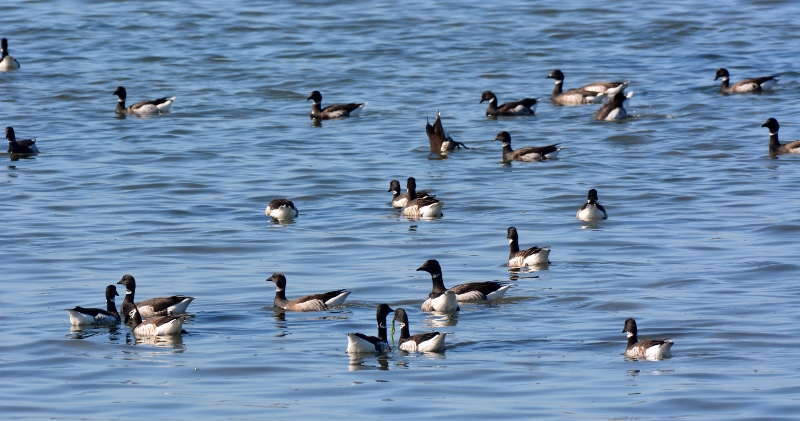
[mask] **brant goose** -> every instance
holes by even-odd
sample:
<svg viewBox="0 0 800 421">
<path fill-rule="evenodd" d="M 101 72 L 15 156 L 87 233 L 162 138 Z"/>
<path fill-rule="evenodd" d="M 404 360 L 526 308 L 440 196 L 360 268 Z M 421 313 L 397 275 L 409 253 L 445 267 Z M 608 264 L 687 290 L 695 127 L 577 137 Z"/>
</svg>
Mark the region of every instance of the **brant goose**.
<svg viewBox="0 0 800 421">
<path fill-rule="evenodd" d="M 358 116 L 361 111 L 367 103 L 354 103 L 333 105 L 323 108 L 321 107 L 322 99 L 322 94 L 318 91 L 313 91 L 310 95 L 307 100 L 313 100 L 312 108 L 310 115 L 311 119 L 334 119 Z"/>
<path fill-rule="evenodd" d="M 594 115 L 593 119 L 597 120 L 612 121 L 628 118 L 628 114 L 624 107 L 624 102 L 633 96 L 633 91 L 626 93 L 620 92 L 608 98 L 608 99 Z"/>
<path fill-rule="evenodd" d="M 588 192 L 588 198 L 586 203 L 582 205 L 576 215 L 576 218 L 588 222 L 603 219 L 607 219 L 607 214 L 603 206 L 597 203 L 598 198 L 596 189 L 590 189 Z"/>
<path fill-rule="evenodd" d="M 405 206 L 402 210 L 403 215 L 410 218 L 431 218 L 444 216 L 441 211 L 443 203 L 431 196 L 422 197 L 416 194 L 416 185 L 414 177 L 409 177 L 407 181 L 407 190 L 408 200 Z"/>
<path fill-rule="evenodd" d="M 500 131 L 493 141 L 501 141 L 502 145 L 502 154 L 504 163 L 510 162 L 515 160 L 524 162 L 539 161 L 556 158 L 558 154 L 565 146 L 557 146 L 561 144 L 555 144 L 547 146 L 533 147 L 524 147 L 516 150 L 512 150 L 511 145 L 511 138 L 509 133 L 505 131 Z"/>
<path fill-rule="evenodd" d="M 169 111 L 171 105 L 176 98 L 177 97 L 166 98 L 166 97 L 157 99 L 150 101 L 144 101 L 136 103 L 126 108 L 125 103 L 127 94 L 125 88 L 119 85 L 112 95 L 118 95 L 118 103 L 115 111 L 119 114 L 131 113 L 136 114 L 147 114 L 160 113 L 164 111 Z"/>
<path fill-rule="evenodd" d="M 274 306 L 292 311 L 320 311 L 332 307 L 342 305 L 348 296 L 352 291 L 342 289 L 319 294 L 305 296 L 292 300 L 288 300 L 285 295 L 286 279 L 282 273 L 276 272 L 266 280 L 276 283 L 276 291 L 274 301 Z"/>
<path fill-rule="evenodd" d="M 498 106 L 498 100 L 494 93 L 490 91 L 485 91 L 482 95 L 480 103 L 485 101 L 489 101 L 489 104 L 486 110 L 486 116 L 534 116 L 538 100 L 534 98 L 526 98 L 520 101 L 507 103 Z"/>
<path fill-rule="evenodd" d="M 121 309 L 125 319 L 126 324 L 130 322 L 130 312 L 137 306 L 137 313 L 146 318 L 151 317 L 185 313 L 187 308 L 194 298 L 180 295 L 152 298 L 139 302 L 134 305 L 136 285 L 136 281 L 132 275 L 126 274 L 122 278 L 118 283 L 126 287 L 126 295 L 123 301 Z"/>
<path fill-rule="evenodd" d="M 66 309 L 70 318 L 71 325 L 75 326 L 80 325 L 85 325 L 106 326 L 120 324 L 120 316 L 116 309 L 114 296 L 119 296 L 114 285 L 107 285 L 105 292 L 107 308 L 106 310 L 95 308 L 85 308 L 78 306 L 73 309 Z"/>
<path fill-rule="evenodd" d="M 2 38 L 0 50 L 1 50 L 2 57 L 0 59 L 0 71 L 4 72 L 6 71 L 19 69 L 21 67 L 18 61 L 13 57 L 9 55 L 8 48 L 8 42 L 6 38 Z"/>
<path fill-rule="evenodd" d="M 425 261 L 417 270 L 431 273 L 432 283 L 432 290 L 428 298 L 423 304 L 421 308 L 424 311 L 437 311 L 448 312 L 459 311 L 458 302 L 484 301 L 497 299 L 501 298 L 512 285 L 498 281 L 476 282 L 461 284 L 448 289 L 444 286 L 441 267 L 438 261 L 433 259 Z M 455 293 L 455 302 L 450 294 L 451 292 Z"/>
<path fill-rule="evenodd" d="M 518 267 L 542 265 L 549 265 L 549 260 L 550 246 L 539 247 L 535 246 L 524 250 L 520 250 L 518 242 L 518 234 L 516 228 L 512 226 L 507 229 L 507 236 L 510 246 L 510 252 L 508 262 L 508 267 Z"/>
<path fill-rule="evenodd" d="M 138 309 L 134 303 L 130 312 L 125 316 L 133 321 L 131 327 L 134 336 L 153 336 L 176 335 L 182 333 L 182 325 L 184 320 L 183 316 L 171 315 L 151 318 L 144 322 Z"/>
<path fill-rule="evenodd" d="M 721 90 L 722 93 L 738 93 L 761 92 L 770 89 L 780 80 L 777 75 L 755 78 L 748 78 L 731 85 L 729 83 L 730 75 L 727 69 L 723 68 L 716 70 L 715 81 L 721 77 L 722 77 Z"/>
<path fill-rule="evenodd" d="M 13 127 L 8 126 L 5 130 L 6 137 L 8 141 L 8 146 L 7 153 L 24 154 L 38 154 L 39 151 L 35 144 L 36 140 L 35 138 L 17 140 L 15 134 Z"/>
<path fill-rule="evenodd" d="M 798 153 L 800 153 L 800 139 L 783 144 L 780 143 L 778 138 L 779 124 L 777 120 L 773 118 L 769 118 L 762 126 L 768 128 L 770 132 L 769 153 L 772 155 Z"/>
<path fill-rule="evenodd" d="M 441 122 L 441 113 L 437 111 L 437 117 L 432 126 L 426 118 L 426 131 L 429 141 L 431 153 L 437 153 L 450 151 L 459 148 L 470 149 L 463 144 L 463 143 L 455 141 L 452 138 L 445 130 Z"/>
<path fill-rule="evenodd" d="M 637 326 L 634 318 L 628 318 L 625 322 L 623 332 L 627 333 L 627 347 L 625 353 L 627 357 L 639 359 L 658 360 L 671 357 L 670 352 L 673 341 L 669 339 L 643 340 L 639 341 L 637 337 Z"/>
<path fill-rule="evenodd" d="M 559 70 L 555 70 L 546 77 L 555 79 L 555 84 L 554 89 L 551 95 L 551 100 L 557 104 L 562 105 L 575 105 L 600 103 L 605 98 L 613 95 L 624 90 L 630 82 L 594 82 L 579 88 L 571 89 L 566 92 L 562 92 L 564 78 L 564 74 Z"/>
<path fill-rule="evenodd" d="M 391 351 L 387 338 L 386 316 L 393 311 L 387 304 L 380 304 L 377 309 L 376 316 L 378 328 L 378 337 L 370 336 L 359 333 L 348 333 L 348 346 L 346 352 L 351 353 L 386 353 Z"/>
<path fill-rule="evenodd" d="M 408 193 L 400 194 L 400 185 L 398 180 L 391 180 L 389 192 L 393 192 L 393 197 L 391 203 L 392 207 L 399 208 L 405 207 L 409 199 Z M 417 191 L 416 193 L 417 197 L 428 197 L 433 198 L 436 196 L 430 194 L 426 191 Z"/>
<path fill-rule="evenodd" d="M 292 201 L 286 198 L 278 198 L 271 201 L 265 209 L 265 215 L 280 220 L 287 220 L 291 221 L 295 217 L 299 215 L 299 213 Z"/>
<path fill-rule="evenodd" d="M 409 332 L 409 324 L 407 314 L 403 308 L 397 308 L 395 311 L 394 320 L 399 322 L 400 326 L 400 330 L 399 349 L 411 352 L 435 352 L 439 353 L 444 352 L 444 345 L 446 333 L 432 332 L 418 334 L 411 336 Z"/>
</svg>

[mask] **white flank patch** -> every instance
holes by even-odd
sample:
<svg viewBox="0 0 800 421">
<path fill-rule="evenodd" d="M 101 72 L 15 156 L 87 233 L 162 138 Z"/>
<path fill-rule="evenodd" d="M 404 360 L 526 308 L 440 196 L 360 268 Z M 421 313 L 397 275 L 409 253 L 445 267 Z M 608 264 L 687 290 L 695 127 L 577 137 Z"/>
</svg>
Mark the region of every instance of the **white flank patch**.
<svg viewBox="0 0 800 421">
<path fill-rule="evenodd" d="M 150 104 L 146 104 L 133 110 L 133 113 L 138 114 L 149 114 L 158 113 L 159 109 L 154 105 Z"/>
<path fill-rule="evenodd" d="M 549 264 L 549 257 L 550 249 L 546 247 L 539 252 L 529 256 L 524 259 L 522 266 L 531 266 Z"/>
<path fill-rule="evenodd" d="M 469 291 L 464 293 L 457 295 L 457 301 L 463 302 L 478 301 L 483 301 L 487 299 L 481 292 L 477 291 Z"/>
<path fill-rule="evenodd" d="M 512 285 L 513 284 L 509 284 L 503 286 L 497 290 L 487 295 L 487 299 L 490 300 L 495 300 L 503 297 L 506 292 Z"/>
<path fill-rule="evenodd" d="M 156 106 L 158 110 L 163 111 L 169 111 L 170 107 L 175 99 L 176 99 L 176 97 L 172 97 L 167 100 L 167 101 Z"/>
<path fill-rule="evenodd" d="M 367 341 L 352 333 L 348 333 L 348 345 L 346 351 L 348 353 L 373 353 L 376 351 L 374 346 L 371 342 Z"/>
<path fill-rule="evenodd" d="M 446 333 L 440 333 L 434 337 L 417 345 L 417 350 L 421 352 L 443 352 Z"/>
<path fill-rule="evenodd" d="M 763 90 L 767 90 L 771 89 L 776 85 L 779 80 L 780 79 L 773 79 L 764 82 L 760 85 Z"/>
<path fill-rule="evenodd" d="M 350 116 L 352 117 L 356 117 L 359 116 L 364 107 L 368 104 L 366 103 L 362 104 L 362 105 L 350 112 Z"/>
<path fill-rule="evenodd" d="M 346 291 L 328 300 L 325 304 L 330 307 L 343 305 L 345 301 L 349 295 L 352 291 Z"/>
<path fill-rule="evenodd" d="M 91 325 L 95 324 L 95 320 L 92 316 L 75 311 L 71 309 L 67 309 L 70 319 L 71 325 L 75 326 L 82 325 Z"/>
<path fill-rule="evenodd" d="M 287 310 L 302 311 L 321 311 L 326 309 L 325 303 L 320 300 L 312 300 L 293 305 L 292 308 L 287 308 Z"/>
<path fill-rule="evenodd" d="M 20 67 L 18 61 L 11 56 L 6 56 L 0 64 L 0 71 L 18 70 Z"/>
</svg>

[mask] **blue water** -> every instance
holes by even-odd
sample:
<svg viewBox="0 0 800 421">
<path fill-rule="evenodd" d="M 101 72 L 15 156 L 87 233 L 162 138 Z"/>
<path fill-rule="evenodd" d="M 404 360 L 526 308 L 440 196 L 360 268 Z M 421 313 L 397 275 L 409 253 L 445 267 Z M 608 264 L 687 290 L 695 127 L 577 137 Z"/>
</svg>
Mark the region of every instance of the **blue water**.
<svg viewBox="0 0 800 421">
<path fill-rule="evenodd" d="M 797 157 L 768 158 L 767 117 L 779 119 L 783 141 L 800 138 L 796 6 L 793 2 L 673 3 L 669 5 L 634 2 L 315 2 L 266 4 L 250 2 L 44 2 L 0 4 L 2 32 L 23 69 L 0 75 L 0 118 L 22 138 L 37 137 L 41 155 L 7 162 L 2 171 L 1 297 L 0 410 L 4 418 L 128 419 L 133 417 L 271 419 L 414 417 L 420 418 L 671 419 L 794 419 L 800 407 L 796 350 L 800 344 L 797 246 L 800 166 Z M 128 273 L 137 277 L 137 298 L 179 294 L 195 296 L 181 339 L 136 342 L 127 327 L 71 329 L 65 307 L 103 307 L 103 289 Z M 383 302 L 408 310 L 412 332 L 447 331 L 446 353 L 348 357 L 346 332 L 374 333 L 374 307 Z M 430 275 L 414 270 L 428 259 L 439 259 L 447 287 L 469 281 L 510 280 L 516 283 L 499 303 L 463 305 L 458 316 L 426 315 L 418 309 L 430 290 Z M 631 80 L 630 119 L 617 124 L 590 120 L 597 106 L 555 107 L 548 100 L 556 67 L 565 73 L 567 89 L 598 80 Z M 445 203 L 443 219 L 411 222 L 389 206 L 388 181 L 412 176 Z M 289 298 L 341 288 L 354 289 L 345 307 L 319 313 L 285 313 L 273 307 L 274 285 L 264 280 L 277 270 L 286 274 Z M 636 317 L 642 338 L 673 338 L 672 359 L 633 362 L 624 357 L 623 321 Z M 516 225 L 522 246 L 551 245 L 549 270 L 519 273 L 508 270 L 506 228 Z M 496 133 L 508 130 L 514 147 L 565 143 L 557 161 L 503 164 Z M 781 73 L 777 87 L 767 94 L 722 96 L 713 76 L 719 66 L 730 69 L 732 80 Z M 479 99 L 489 89 L 503 102 L 534 96 L 543 98 L 535 117 L 487 119 Z M 147 118 L 115 116 L 114 89 L 125 85 L 129 102 L 177 95 L 170 113 Z M 324 103 L 369 102 L 360 117 L 312 124 L 306 99 L 312 90 L 321 90 Z M 439 110 L 448 133 L 471 148 L 430 160 L 423 124 Z M 263 215 L 265 206 L 275 197 L 290 197 L 301 211 L 294 224 L 279 225 Z M 589 188 L 596 188 L 610 219 L 589 225 L 574 218 Z"/>
</svg>

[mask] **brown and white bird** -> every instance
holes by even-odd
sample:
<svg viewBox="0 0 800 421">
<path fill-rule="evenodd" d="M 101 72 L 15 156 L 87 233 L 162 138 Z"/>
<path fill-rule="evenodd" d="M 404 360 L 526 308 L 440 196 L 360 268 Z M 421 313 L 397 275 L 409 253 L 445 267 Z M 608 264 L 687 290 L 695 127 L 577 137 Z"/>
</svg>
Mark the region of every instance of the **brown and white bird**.
<svg viewBox="0 0 800 421">
<path fill-rule="evenodd" d="M 558 146 L 561 144 L 555 144 L 547 146 L 529 147 L 525 147 L 514 150 L 511 147 L 511 137 L 509 133 L 505 131 L 500 131 L 492 141 L 500 141 L 502 145 L 502 157 L 504 163 L 515 161 L 532 162 L 558 158 L 557 157 L 559 153 L 565 146 Z"/>
<path fill-rule="evenodd" d="M 638 340 L 636 321 L 632 318 L 628 318 L 625 322 L 622 332 L 627 333 L 628 340 L 625 355 L 631 358 L 639 359 L 658 360 L 671 357 L 670 350 L 674 342 L 669 339 L 660 339 Z"/>
<path fill-rule="evenodd" d="M 309 295 L 291 300 L 287 299 L 285 294 L 286 284 L 286 278 L 282 273 L 276 272 L 266 280 L 275 283 L 276 287 L 276 291 L 274 301 L 274 306 L 291 311 L 321 311 L 333 307 L 343 305 L 348 296 L 352 291 L 343 289 L 331 291 L 325 293 Z"/>
<path fill-rule="evenodd" d="M 407 190 L 408 200 L 401 212 L 404 216 L 411 218 L 434 218 L 443 216 L 442 211 L 444 203 L 430 196 L 420 197 L 416 192 L 416 185 L 414 177 L 409 177 L 407 181 Z"/>
<path fill-rule="evenodd" d="M 182 333 L 182 326 L 185 316 L 173 315 L 153 317 L 143 321 L 138 309 L 134 303 L 130 312 L 126 316 L 132 320 L 131 328 L 134 336 L 141 337 L 155 336 L 176 335 Z"/>
<path fill-rule="evenodd" d="M 135 277 L 126 273 L 117 284 L 125 286 L 126 292 L 121 308 L 126 324 L 131 321 L 130 314 L 134 307 L 137 307 L 137 312 L 140 316 L 145 318 L 185 313 L 187 308 L 195 298 L 179 295 L 151 298 L 134 304 L 135 299 L 136 285 Z"/>
<path fill-rule="evenodd" d="M 510 251 L 508 261 L 508 266 L 516 268 L 530 266 L 538 266 L 549 265 L 549 260 L 550 246 L 533 246 L 527 249 L 520 250 L 519 246 L 517 229 L 512 226 L 507 229 L 507 238 L 509 242 Z"/>
<path fill-rule="evenodd" d="M 407 314 L 403 308 L 397 308 L 395 311 L 394 321 L 400 322 L 400 337 L 398 346 L 400 350 L 411 352 L 433 352 L 440 353 L 445 351 L 445 343 L 446 333 L 434 332 L 430 332 L 411 335 L 409 325 Z"/>
<path fill-rule="evenodd" d="M 557 69 L 550 73 L 546 78 L 551 78 L 555 79 L 555 85 L 550 99 L 557 104 L 562 105 L 577 105 L 601 103 L 606 98 L 624 90 L 631 82 L 594 82 L 581 87 L 568 90 L 563 93 L 563 82 L 565 78 L 563 72 Z"/>
<path fill-rule="evenodd" d="M 388 342 L 387 331 L 386 318 L 388 314 L 394 311 L 388 304 L 380 304 L 376 311 L 376 317 L 378 333 L 378 337 L 356 333 L 348 333 L 348 346 L 345 352 L 352 353 L 376 353 L 380 354 L 390 352 L 391 348 Z"/>
<path fill-rule="evenodd" d="M 295 206 L 292 201 L 286 198 L 276 198 L 269 203 L 265 210 L 265 215 L 276 219 L 280 221 L 290 221 L 295 217 L 299 215 L 298 209 Z"/>
<path fill-rule="evenodd" d="M 593 117 L 594 120 L 609 121 L 621 120 L 629 117 L 629 116 L 623 104 L 634 95 L 632 91 L 626 94 L 621 92 L 609 97 L 607 101 L 598 110 Z"/>
<path fill-rule="evenodd" d="M 777 75 L 754 78 L 748 78 L 740 81 L 730 86 L 730 75 L 727 69 L 721 68 L 716 71 L 715 77 L 715 81 L 721 77 L 722 79 L 720 91 L 723 93 L 756 93 L 771 89 L 780 80 Z"/>
<path fill-rule="evenodd" d="M 437 111 L 437 116 L 432 126 L 426 119 L 426 132 L 429 140 L 430 150 L 433 153 L 437 153 L 450 151 L 461 148 L 468 149 L 463 143 L 455 141 L 452 138 L 444 129 L 441 120 L 441 113 Z"/>
<path fill-rule="evenodd" d="M 142 115 L 147 114 L 156 114 L 169 110 L 176 97 L 167 98 L 167 97 L 155 99 L 155 100 L 138 102 L 126 108 L 125 104 L 127 95 L 125 88 L 119 85 L 112 95 L 118 96 L 118 100 L 116 110 L 115 110 L 117 114 L 122 114 L 129 113 Z"/>
<path fill-rule="evenodd" d="M 0 72 L 5 72 L 11 70 L 17 70 L 21 68 L 19 62 L 13 57 L 9 55 L 8 46 L 8 42 L 6 38 L 2 38 L 0 48 Z"/>
<path fill-rule="evenodd" d="M 486 110 L 486 116 L 534 116 L 538 104 L 538 99 L 534 98 L 526 98 L 519 101 L 506 103 L 498 105 L 498 101 L 496 95 L 490 91 L 485 91 L 482 95 L 480 103 L 485 101 L 489 101 L 489 104 Z"/>
<path fill-rule="evenodd" d="M 771 155 L 790 154 L 795 154 L 800 153 L 800 139 L 783 144 L 780 143 L 778 138 L 779 124 L 777 120 L 773 118 L 768 118 L 766 122 L 761 126 L 768 128 L 770 133 L 769 148 L 769 152 Z"/>
<path fill-rule="evenodd" d="M 460 284 L 448 289 L 444 286 L 441 266 L 437 260 L 432 259 L 426 261 L 416 270 L 428 272 L 431 276 L 432 284 L 432 289 L 427 300 L 422 304 L 421 309 L 425 311 L 454 312 L 459 310 L 458 302 L 475 302 L 496 300 L 502 297 L 512 284 L 497 281 L 475 282 Z"/>
<path fill-rule="evenodd" d="M 587 222 L 596 220 L 607 219 L 607 214 L 603 206 L 598 203 L 598 197 L 596 189 L 589 189 L 587 197 L 587 202 L 583 204 L 577 213 L 576 218 Z"/>
<path fill-rule="evenodd" d="M 71 325 L 75 326 L 82 325 L 107 326 L 115 325 L 120 323 L 121 319 L 120 315 L 117 310 L 115 304 L 115 298 L 118 294 L 115 285 L 108 285 L 105 290 L 105 294 L 107 306 L 106 310 L 95 308 L 86 308 L 79 306 L 72 309 L 66 309 L 70 318 Z"/>
<path fill-rule="evenodd" d="M 318 120 L 327 119 L 335 119 L 358 116 L 363 108 L 365 107 L 366 103 L 354 103 L 333 105 L 323 108 L 322 107 L 322 94 L 318 91 L 313 91 L 310 95 L 307 100 L 313 100 L 310 118 Z"/>
</svg>

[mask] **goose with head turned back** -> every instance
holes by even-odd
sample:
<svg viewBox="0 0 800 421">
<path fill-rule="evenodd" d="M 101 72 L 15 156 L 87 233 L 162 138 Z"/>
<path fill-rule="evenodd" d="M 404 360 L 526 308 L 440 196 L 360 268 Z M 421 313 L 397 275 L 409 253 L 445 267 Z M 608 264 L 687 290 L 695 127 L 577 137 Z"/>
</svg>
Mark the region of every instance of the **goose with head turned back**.
<svg viewBox="0 0 800 421">
<path fill-rule="evenodd" d="M 620 92 L 608 98 L 608 99 L 595 114 L 593 117 L 594 120 L 609 121 L 621 120 L 629 117 L 629 116 L 624 106 L 624 103 L 633 96 L 633 91 L 626 93 Z"/>
</svg>

